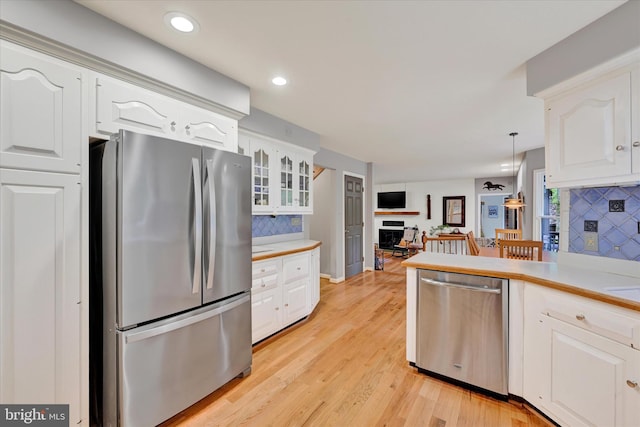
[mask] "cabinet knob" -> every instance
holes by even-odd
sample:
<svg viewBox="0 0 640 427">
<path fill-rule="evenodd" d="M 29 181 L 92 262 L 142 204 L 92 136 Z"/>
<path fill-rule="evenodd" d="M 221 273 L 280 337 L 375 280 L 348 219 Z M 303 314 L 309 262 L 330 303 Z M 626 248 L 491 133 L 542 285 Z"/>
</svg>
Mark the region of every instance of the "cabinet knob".
<svg viewBox="0 0 640 427">
<path fill-rule="evenodd" d="M 576 319 L 581 321 L 585 320 L 585 318 L 584 314 L 578 314 L 574 317 L 576 317 Z"/>
<path fill-rule="evenodd" d="M 632 143 L 632 146 L 635 147 L 640 147 L 640 141 L 636 141 Z"/>
<path fill-rule="evenodd" d="M 288 307 L 290 305 L 286 304 L 285 303 L 285 307 Z"/>
<path fill-rule="evenodd" d="M 262 282 L 261 287 L 266 287 L 266 285 L 267 284 L 263 283 Z"/>
<path fill-rule="evenodd" d="M 170 124 L 172 130 L 175 130 L 176 122 L 174 121 L 173 120 Z"/>
<path fill-rule="evenodd" d="M 297 267 L 297 270 L 300 271 L 301 269 L 301 267 Z"/>
<path fill-rule="evenodd" d="M 279 307 L 275 307 L 275 310 L 278 311 L 279 309 Z"/>
<path fill-rule="evenodd" d="M 626 379 L 626 384 L 631 388 L 636 388 L 638 386 L 638 382 L 637 381 L 627 380 Z"/>
<path fill-rule="evenodd" d="M 617 145 L 616 147 L 616 151 L 622 151 L 624 150 L 624 146 L 622 145 Z"/>
</svg>

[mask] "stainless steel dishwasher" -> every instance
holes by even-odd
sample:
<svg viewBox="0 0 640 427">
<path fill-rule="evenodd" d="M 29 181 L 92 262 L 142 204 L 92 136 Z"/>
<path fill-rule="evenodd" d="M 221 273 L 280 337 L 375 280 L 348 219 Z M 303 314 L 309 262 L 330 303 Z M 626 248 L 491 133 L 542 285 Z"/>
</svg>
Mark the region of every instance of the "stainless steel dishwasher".
<svg viewBox="0 0 640 427">
<path fill-rule="evenodd" d="M 416 365 L 420 372 L 448 379 L 487 391 L 499 397 L 507 397 L 508 390 L 508 280 L 496 278 L 426 270 L 418 270 L 417 356 Z"/>
</svg>

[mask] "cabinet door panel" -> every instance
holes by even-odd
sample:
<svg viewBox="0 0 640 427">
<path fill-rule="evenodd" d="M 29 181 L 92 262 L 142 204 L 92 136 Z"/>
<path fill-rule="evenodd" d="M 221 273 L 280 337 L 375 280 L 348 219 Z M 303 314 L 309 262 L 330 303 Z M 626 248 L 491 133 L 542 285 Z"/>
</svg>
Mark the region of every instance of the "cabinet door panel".
<svg viewBox="0 0 640 427">
<path fill-rule="evenodd" d="M 631 77 L 629 72 L 552 102 L 548 103 L 547 116 L 548 136 L 549 140 L 547 157 L 548 179 L 552 186 L 556 182 L 578 180 L 589 178 L 614 178 L 618 176 L 628 176 L 631 172 Z"/>
<path fill-rule="evenodd" d="M 252 344 L 260 340 L 267 337 L 280 329 L 281 324 L 280 295 L 281 289 L 277 288 L 258 292 L 252 291 Z"/>
<path fill-rule="evenodd" d="M 269 144 L 263 143 L 254 139 L 250 139 L 250 150 L 253 168 L 252 173 L 253 197 L 252 213 L 275 212 L 276 200 L 273 199 L 279 195 L 272 189 L 277 189 L 274 176 L 276 172 L 276 152 Z"/>
<path fill-rule="evenodd" d="M 69 175 L 0 169 L 0 264 L 0 374 L 2 381 L 0 388 L 0 400 L 4 403 L 69 403 L 71 420 L 75 424 L 80 418 L 80 307 L 80 187 L 77 176 Z"/>
<path fill-rule="evenodd" d="M 638 381 L 640 362 L 640 352 L 552 318 L 543 315 L 539 317 L 541 326 L 545 332 L 546 340 L 543 358 L 544 378 L 543 400 L 550 411 L 570 425 L 627 426 L 640 424 L 640 391 L 637 386 L 633 389 L 627 385 L 627 380 Z"/>
<path fill-rule="evenodd" d="M 96 127 L 98 132 L 106 135 L 117 132 L 120 128 L 159 136 L 172 137 L 176 136 L 177 116 L 177 109 L 174 100 L 138 87 L 111 79 L 101 77 L 96 79 Z"/>
<path fill-rule="evenodd" d="M 32 169 L 61 172 L 80 172 L 80 167 L 82 124 L 82 72 L 57 60 L 36 53 L 17 50 L 3 43 L 0 55 L 1 62 L 0 149 L 0 166 L 22 169 Z"/>
<path fill-rule="evenodd" d="M 238 148 L 237 135 L 237 126 L 235 120 L 221 116 L 215 113 L 195 107 L 193 108 L 182 108 L 181 113 L 180 126 L 182 127 L 181 132 L 181 137 L 188 141 L 227 151 L 236 152 Z"/>
<path fill-rule="evenodd" d="M 305 317 L 308 314 L 307 309 L 307 295 L 309 287 L 309 279 L 305 279 L 294 283 L 290 284 L 284 286 L 284 292 L 283 296 L 284 300 L 284 323 L 287 325 Z"/>
</svg>

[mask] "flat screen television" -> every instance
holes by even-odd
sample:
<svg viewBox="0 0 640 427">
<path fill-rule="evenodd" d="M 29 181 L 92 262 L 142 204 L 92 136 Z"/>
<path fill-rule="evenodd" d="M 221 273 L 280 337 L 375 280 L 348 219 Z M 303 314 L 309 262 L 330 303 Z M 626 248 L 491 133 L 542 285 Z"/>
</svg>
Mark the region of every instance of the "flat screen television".
<svg viewBox="0 0 640 427">
<path fill-rule="evenodd" d="M 396 191 L 394 192 L 380 192 L 377 194 L 378 202 L 378 208 L 406 208 L 406 191 Z"/>
</svg>

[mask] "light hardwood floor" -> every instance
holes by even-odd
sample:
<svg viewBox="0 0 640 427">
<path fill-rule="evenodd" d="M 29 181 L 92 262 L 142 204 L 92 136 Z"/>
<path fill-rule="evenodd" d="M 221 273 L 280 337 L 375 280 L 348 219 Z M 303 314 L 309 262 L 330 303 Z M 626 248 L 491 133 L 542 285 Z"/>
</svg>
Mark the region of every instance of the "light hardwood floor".
<svg viewBox="0 0 640 427">
<path fill-rule="evenodd" d="M 308 319 L 255 346 L 253 352 L 253 373 L 246 378 L 234 380 L 209 396 L 166 422 L 162 426 L 436 426 L 545 426 L 550 425 L 515 402 L 502 402 L 418 373 L 405 360 L 405 275 L 399 258 L 388 258 L 383 271 L 365 272 L 337 285 L 322 280 L 320 304 Z"/>
</svg>

